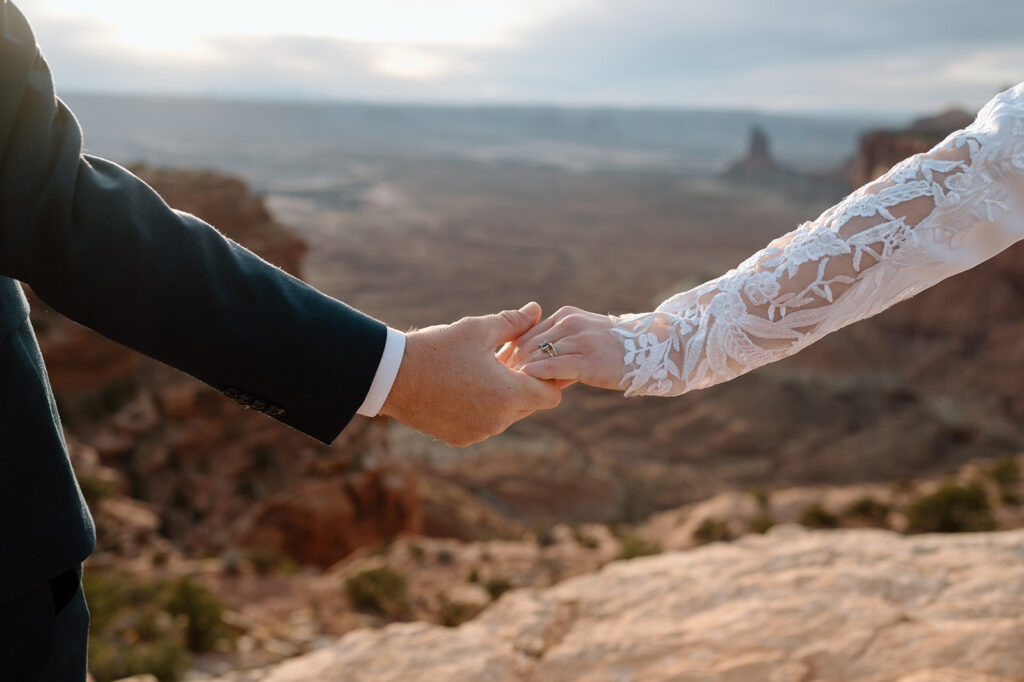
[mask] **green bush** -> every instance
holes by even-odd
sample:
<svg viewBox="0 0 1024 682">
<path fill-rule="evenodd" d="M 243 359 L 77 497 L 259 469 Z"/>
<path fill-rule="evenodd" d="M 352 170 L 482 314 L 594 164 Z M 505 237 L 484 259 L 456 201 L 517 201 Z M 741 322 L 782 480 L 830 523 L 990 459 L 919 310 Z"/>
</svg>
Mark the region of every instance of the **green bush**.
<svg viewBox="0 0 1024 682">
<path fill-rule="evenodd" d="M 216 596 L 186 577 L 173 581 L 135 578 L 121 571 L 87 570 L 83 576 L 83 585 L 90 612 L 89 660 L 91 671 L 98 682 L 106 682 L 144 673 L 154 674 L 160 682 L 177 682 L 184 674 L 190 663 L 189 647 L 198 652 L 211 648 L 223 634 L 221 616 L 224 608 Z"/>
<path fill-rule="evenodd" d="M 662 549 L 659 544 L 634 534 L 630 534 L 622 538 L 620 550 L 616 557 L 617 560 L 627 560 L 643 556 L 653 555 L 661 553 Z"/>
<path fill-rule="evenodd" d="M 573 536 L 577 544 L 586 549 L 595 549 L 599 548 L 600 544 L 598 540 L 592 536 L 586 533 L 579 527 L 573 527 Z"/>
<path fill-rule="evenodd" d="M 255 549 L 247 553 L 246 558 L 253 569 L 258 575 L 265 576 L 275 572 L 279 572 L 287 574 L 294 574 L 300 571 L 300 566 L 290 557 L 271 550 L 259 549 Z"/>
<path fill-rule="evenodd" d="M 728 541 L 734 539 L 726 521 L 712 517 L 708 517 L 702 521 L 693 533 L 693 537 L 696 542 L 700 544 L 706 544 L 718 541 Z"/>
<path fill-rule="evenodd" d="M 139 380 L 134 376 L 130 376 L 115 380 L 104 386 L 94 395 L 83 402 L 81 409 L 86 419 L 91 422 L 95 422 L 105 418 L 117 412 L 131 401 L 136 395 L 140 388 Z"/>
<path fill-rule="evenodd" d="M 768 489 L 760 486 L 757 486 L 750 489 L 749 491 L 757 503 L 759 508 L 762 512 L 766 512 L 769 508 L 770 504 L 770 493 Z"/>
<path fill-rule="evenodd" d="M 455 627 L 472 618 L 477 612 L 476 608 L 468 604 L 462 602 L 449 600 L 446 596 L 442 595 L 439 597 L 440 607 L 439 615 L 442 625 L 449 627 Z"/>
<path fill-rule="evenodd" d="M 186 632 L 186 644 L 191 651 L 199 653 L 213 650 L 220 639 L 226 637 L 227 633 L 223 625 L 224 606 L 218 598 L 205 587 L 184 576 L 177 579 L 170 585 L 165 604 L 168 612 L 175 616 L 180 615 L 187 619 Z"/>
<path fill-rule="evenodd" d="M 187 670 L 190 659 L 183 643 L 173 635 L 168 635 L 154 640 L 142 641 L 131 640 L 118 642 L 107 639 L 96 639 L 91 634 L 88 649 L 89 669 L 97 682 L 108 682 L 140 674 L 152 674 L 161 682 L 178 682 Z"/>
<path fill-rule="evenodd" d="M 496 600 L 505 592 L 512 588 L 511 582 L 503 578 L 492 578 L 484 582 L 483 586 L 490 596 L 492 600 Z"/>
<path fill-rule="evenodd" d="M 751 532 L 763 534 L 767 532 L 768 529 L 775 525 L 775 521 L 771 515 L 766 513 L 762 513 L 755 517 L 750 521 L 749 528 Z"/>
<path fill-rule="evenodd" d="M 965 487 L 952 484 L 944 486 L 932 494 L 921 497 L 907 507 L 908 532 L 914 533 L 931 532 L 969 532 L 993 530 L 995 525 L 984 489 L 975 482 Z"/>
<path fill-rule="evenodd" d="M 101 499 L 112 497 L 117 491 L 117 486 L 115 482 L 108 480 L 98 478 L 79 476 L 77 480 L 79 486 L 86 501 L 90 507 L 94 507 Z"/>
<path fill-rule="evenodd" d="M 869 496 L 865 496 L 850 504 L 843 512 L 843 517 L 852 521 L 857 522 L 867 523 L 874 526 L 883 528 L 887 526 L 887 522 L 888 514 L 890 510 L 888 505 L 884 504 Z"/>
<path fill-rule="evenodd" d="M 541 547 L 547 547 L 552 546 L 556 543 L 556 539 L 553 530 L 552 526 L 543 526 L 535 529 L 534 532 L 534 536 L 537 544 Z"/>
<path fill-rule="evenodd" d="M 807 506 L 801 513 L 799 519 L 799 523 L 804 526 L 810 528 L 836 528 L 839 524 L 838 518 L 833 514 L 828 511 L 819 503 L 814 503 Z"/>
<path fill-rule="evenodd" d="M 345 579 L 346 590 L 353 607 L 359 610 L 370 610 L 397 616 L 407 614 L 410 608 L 407 589 L 407 582 L 404 576 L 387 566 L 362 571 Z"/>
<path fill-rule="evenodd" d="M 1013 456 L 1005 456 L 997 459 L 993 464 L 989 472 L 998 485 L 1003 502 L 1007 504 L 1019 504 L 1020 500 L 1017 491 L 1021 477 L 1021 471 L 1017 458 Z"/>
</svg>

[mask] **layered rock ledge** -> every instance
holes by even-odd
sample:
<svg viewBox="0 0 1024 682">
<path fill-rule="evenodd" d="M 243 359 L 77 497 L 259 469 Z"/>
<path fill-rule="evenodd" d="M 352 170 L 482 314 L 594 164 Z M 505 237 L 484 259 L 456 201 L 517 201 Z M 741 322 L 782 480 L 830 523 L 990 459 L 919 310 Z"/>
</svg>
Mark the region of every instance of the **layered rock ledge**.
<svg viewBox="0 0 1024 682">
<path fill-rule="evenodd" d="M 783 524 L 763 535 L 749 535 L 736 542 L 612 564 L 598 573 L 578 577 L 546 589 L 510 591 L 476 619 L 453 629 L 417 622 L 353 631 L 332 645 L 263 671 L 251 671 L 217 679 L 268 682 L 344 681 L 603 682 L 705 682 L 997 682 L 1024 681 L 1024 530 L 971 534 L 903 536 L 884 530 L 809 531 Z"/>
</svg>

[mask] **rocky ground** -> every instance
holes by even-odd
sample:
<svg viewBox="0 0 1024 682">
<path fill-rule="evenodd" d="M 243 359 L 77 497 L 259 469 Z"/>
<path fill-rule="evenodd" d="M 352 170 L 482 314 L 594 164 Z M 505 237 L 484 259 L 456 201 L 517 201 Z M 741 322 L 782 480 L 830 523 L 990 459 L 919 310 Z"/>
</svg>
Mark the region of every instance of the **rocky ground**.
<svg viewBox="0 0 1024 682">
<path fill-rule="evenodd" d="M 355 631 L 333 644 L 270 669 L 220 677 L 218 681 L 275 682 L 363 680 L 375 682 L 454 681 L 604 681 L 941 682 L 1009 682 L 1024 678 L 1024 530 L 982 534 L 902 536 L 883 530 L 808 531 L 786 524 L 761 535 L 750 535 L 737 542 L 613 564 L 598 572 L 545 588 L 511 591 L 475 620 L 452 629 L 416 622 Z"/>
<path fill-rule="evenodd" d="M 308 677 L 275 677 L 284 673 L 267 666 L 326 648 L 338 652 L 338 639 L 411 622 L 451 628 L 474 620 L 495 623 L 507 618 L 506 593 L 538 595 L 585 575 L 616 570 L 609 566 L 647 555 L 677 552 L 679 589 L 704 594 L 709 603 L 735 599 L 733 619 L 742 620 L 742 608 L 752 608 L 763 596 L 755 591 L 740 599 L 719 582 L 705 580 L 712 571 L 694 567 L 684 555 L 701 552 L 704 546 L 731 541 L 746 549 L 748 566 L 788 561 L 787 553 L 841 554 L 828 548 L 839 542 L 848 573 L 863 561 L 864 584 L 886 580 L 908 585 L 939 566 L 914 564 L 918 551 L 894 536 L 891 528 L 905 533 L 999 531 L 970 537 L 1015 537 L 1020 553 L 1024 538 L 1006 529 L 1024 528 L 1024 455 L 971 462 L 945 477 L 886 485 L 768 489 L 721 493 L 706 501 L 658 514 L 640 526 L 560 525 L 530 533 L 517 540 L 466 541 L 410 535 L 357 551 L 325 571 L 301 570 L 295 565 L 267 564 L 235 554 L 199 559 L 185 557 L 155 531 L 158 516 L 148 504 L 113 494 L 94 506 L 97 524 L 117 549 L 104 548 L 88 561 L 87 572 L 95 578 L 116 570 L 123 580 L 171 580 L 185 576 L 208 589 L 224 606 L 218 644 L 207 653 L 193 657 L 190 679 L 236 670 L 235 680 L 340 679 L 314 669 L 285 663 L 280 671 L 298 670 Z M 851 579 L 800 574 L 801 583 L 794 577 L 767 576 L 759 591 L 792 589 L 785 610 L 763 612 L 780 619 L 779 627 L 792 627 L 817 603 L 797 603 L 806 597 L 796 586 Z M 364 676 L 344 679 L 402 679 L 409 669 L 424 663 L 397 649 L 385 659 L 399 667 L 393 674 L 370 666 Z M 903 547 L 904 558 L 879 565 L 873 556 L 888 551 L 869 547 L 857 555 L 855 538 L 885 546 Z M 99 481 L 115 477 L 105 468 L 90 462 L 89 451 L 76 446 L 76 467 Z M 744 668 L 731 677 L 704 669 L 692 679 L 770 680 Z M 980 552 L 974 558 L 980 581 L 1004 579 Z M 1024 592 L 1012 583 L 992 585 L 999 599 L 1024 601 Z M 808 534 L 796 550 L 780 548 L 801 527 L 834 531 Z M 634 581 L 628 589 L 656 598 L 645 574 L 629 573 Z M 949 538 L 943 556 L 956 553 L 961 542 L 983 547 L 949 536 L 928 536 L 936 547 Z M 638 603 L 629 622 L 640 623 L 655 605 Z M 447 652 L 446 636 L 431 629 L 386 631 L 432 633 Z M 456 668 L 453 679 L 471 679 L 474 668 Z M 636 676 L 607 679 L 664 679 L 645 669 Z M 397 646 L 414 649 L 427 642 L 399 639 Z M 561 677 L 513 677 L 508 679 L 574 679 L 564 670 Z M 664 626 L 652 621 L 636 632 L 656 631 Z M 803 568 L 832 569 L 816 560 Z M 886 533 L 857 535 L 866 526 Z M 716 657 L 726 658 L 724 635 Z M 902 679 L 880 670 L 878 679 Z M 611 670 L 619 660 L 605 652 Z M 1017 568 L 1016 581 L 1024 580 L 1024 568 Z M 753 540 L 766 532 L 770 541 Z M 730 628 L 753 627 L 730 622 Z M 828 637 L 849 636 L 838 630 Z M 833 598 L 826 592 L 820 604 Z M 516 633 L 515 642 L 529 635 Z"/>
</svg>

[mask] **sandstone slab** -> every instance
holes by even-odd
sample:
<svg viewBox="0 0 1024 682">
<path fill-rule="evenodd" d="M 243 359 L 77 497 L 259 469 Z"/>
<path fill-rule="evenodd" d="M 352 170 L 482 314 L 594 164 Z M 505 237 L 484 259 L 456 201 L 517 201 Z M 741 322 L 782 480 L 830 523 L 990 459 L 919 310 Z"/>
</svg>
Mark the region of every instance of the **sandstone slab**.
<svg viewBox="0 0 1024 682">
<path fill-rule="evenodd" d="M 694 550 L 610 564 L 599 573 L 577 577 L 546 589 L 524 589 L 508 593 L 476 619 L 454 629 L 413 622 L 353 631 L 332 645 L 247 678 L 261 682 L 350 681 L 635 682 L 931 682 L 1007 682 L 1024 680 L 1024 530 L 977 534 L 901 536 L 884 530 L 809 531 L 785 524 L 762 536 L 753 534 L 733 543 L 717 543 Z"/>
</svg>

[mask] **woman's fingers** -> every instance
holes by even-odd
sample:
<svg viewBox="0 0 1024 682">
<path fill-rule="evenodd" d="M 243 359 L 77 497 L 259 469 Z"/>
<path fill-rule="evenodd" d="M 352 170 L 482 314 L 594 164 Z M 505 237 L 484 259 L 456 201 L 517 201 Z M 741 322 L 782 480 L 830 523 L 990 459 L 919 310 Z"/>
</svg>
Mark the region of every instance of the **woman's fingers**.
<svg viewBox="0 0 1024 682">
<path fill-rule="evenodd" d="M 553 354 L 541 349 L 539 344 L 535 344 L 532 349 L 522 349 L 525 353 L 512 368 L 522 370 L 525 365 L 532 362 L 537 362 L 544 359 L 569 355 L 578 352 L 576 345 L 572 337 L 564 337 L 556 340 L 549 340 L 549 343 L 553 350 Z"/>
<path fill-rule="evenodd" d="M 554 380 L 577 381 L 581 380 L 581 372 L 583 368 L 581 361 L 581 356 L 575 355 L 570 356 L 566 355 L 537 360 L 524 365 L 520 370 L 535 378 L 545 380 Z"/>
<path fill-rule="evenodd" d="M 513 354 L 516 348 L 515 342 L 510 341 L 502 345 L 496 352 L 496 359 L 504 364 L 509 365 L 509 361 Z"/>
<path fill-rule="evenodd" d="M 549 317 L 536 325 L 515 341 L 517 347 L 509 361 L 514 364 L 522 364 L 523 359 L 535 350 L 539 350 L 539 345 L 546 340 L 553 342 L 572 333 L 573 329 L 565 330 L 565 320 L 574 315 L 591 315 L 579 309 L 569 306 L 565 306 Z"/>
</svg>

